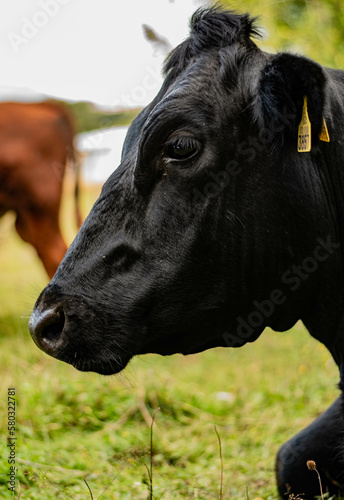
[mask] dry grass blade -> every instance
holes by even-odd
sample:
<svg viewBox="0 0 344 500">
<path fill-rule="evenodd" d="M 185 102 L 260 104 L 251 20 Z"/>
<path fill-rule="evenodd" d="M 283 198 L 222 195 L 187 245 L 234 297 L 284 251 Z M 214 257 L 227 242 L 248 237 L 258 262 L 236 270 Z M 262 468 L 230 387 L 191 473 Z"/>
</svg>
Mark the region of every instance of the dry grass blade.
<svg viewBox="0 0 344 500">
<path fill-rule="evenodd" d="M 68 473 L 68 474 L 72 474 L 78 476 L 82 476 L 86 474 L 84 473 L 86 472 L 75 469 L 71 469 L 47 464 L 43 464 L 38 462 L 34 462 L 29 460 L 18 458 L 17 461 L 25 465 L 27 465 L 34 468 L 40 468 L 49 469 L 61 472 L 65 474 Z"/>
<path fill-rule="evenodd" d="M 133 405 L 126 410 L 117 421 L 113 422 L 111 422 L 103 426 L 100 430 L 96 431 L 97 434 L 103 434 L 108 432 L 117 430 L 118 429 L 128 421 L 132 415 L 134 415 L 137 410 L 137 407 Z"/>
<path fill-rule="evenodd" d="M 110 487 L 112 484 L 117 478 L 123 470 L 125 468 L 125 464 L 124 466 L 121 467 L 123 468 L 121 468 L 119 473 L 115 475 L 111 481 L 103 491 L 100 496 L 99 496 L 97 500 L 99 500 Z"/>
<path fill-rule="evenodd" d="M 150 469 L 146 466 L 148 472 L 149 480 L 149 500 L 153 500 L 153 448 L 153 427 L 156 414 L 160 409 L 161 408 L 157 408 L 155 411 L 151 420 L 150 435 Z"/>
<path fill-rule="evenodd" d="M 137 407 L 141 414 L 147 425 L 147 426 L 151 427 L 153 423 L 154 418 L 156 411 L 154 414 L 152 418 L 145 404 L 145 392 L 143 388 L 140 388 L 138 392 L 137 401 Z"/>
<path fill-rule="evenodd" d="M 84 481 L 90 493 L 91 500 L 94 500 L 92 492 L 86 480 L 84 478 Z"/>
<path fill-rule="evenodd" d="M 221 439 L 217 430 L 216 426 L 214 424 L 214 428 L 218 438 L 219 446 L 219 450 L 221 466 L 221 470 L 220 485 L 219 499 L 222 500 L 223 498 L 223 463 L 222 450 Z"/>
</svg>

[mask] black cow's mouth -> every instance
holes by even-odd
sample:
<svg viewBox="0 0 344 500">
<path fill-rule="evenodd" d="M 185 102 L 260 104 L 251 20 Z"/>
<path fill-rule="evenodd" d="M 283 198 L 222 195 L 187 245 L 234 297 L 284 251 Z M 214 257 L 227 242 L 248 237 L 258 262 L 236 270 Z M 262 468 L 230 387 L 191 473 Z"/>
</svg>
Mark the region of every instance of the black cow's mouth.
<svg viewBox="0 0 344 500">
<path fill-rule="evenodd" d="M 114 355 L 104 360 L 101 356 L 95 356 L 91 358 L 76 353 L 73 355 L 70 353 L 60 353 L 55 356 L 59 360 L 71 365 L 78 370 L 84 372 L 94 372 L 103 375 L 113 375 L 122 371 L 128 364 L 132 356 L 128 355 Z"/>
<path fill-rule="evenodd" d="M 113 375 L 118 373 L 122 371 L 128 364 L 129 360 L 120 363 L 116 360 L 108 360 L 105 362 L 102 361 L 98 362 L 95 360 L 87 361 L 89 360 L 82 360 L 75 363 L 71 363 L 73 367 L 80 371 L 89 372 L 93 372 L 97 373 L 101 375 Z"/>
</svg>

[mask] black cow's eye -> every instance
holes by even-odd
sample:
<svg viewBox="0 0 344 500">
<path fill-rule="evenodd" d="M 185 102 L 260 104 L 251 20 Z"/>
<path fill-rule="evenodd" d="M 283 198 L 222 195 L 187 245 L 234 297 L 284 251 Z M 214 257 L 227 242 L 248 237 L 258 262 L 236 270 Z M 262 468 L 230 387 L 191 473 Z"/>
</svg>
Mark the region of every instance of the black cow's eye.
<svg viewBox="0 0 344 500">
<path fill-rule="evenodd" d="M 173 138 L 171 142 L 167 143 L 165 147 L 164 154 L 165 157 L 175 160 L 185 160 L 189 159 L 195 155 L 199 150 L 199 144 L 197 140 L 192 137 L 188 136 Z"/>
</svg>

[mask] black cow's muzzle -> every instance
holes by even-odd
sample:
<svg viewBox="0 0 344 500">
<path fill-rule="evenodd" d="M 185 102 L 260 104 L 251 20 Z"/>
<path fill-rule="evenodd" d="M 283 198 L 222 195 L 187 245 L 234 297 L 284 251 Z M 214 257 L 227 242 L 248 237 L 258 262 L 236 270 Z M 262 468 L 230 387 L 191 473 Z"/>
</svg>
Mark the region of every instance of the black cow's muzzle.
<svg viewBox="0 0 344 500">
<path fill-rule="evenodd" d="M 125 347 L 126 341 L 109 327 L 115 323 L 113 317 L 107 318 L 106 313 L 101 315 L 82 299 L 77 297 L 65 296 L 58 294 L 48 287 L 42 294 L 36 304 L 29 321 L 29 331 L 34 341 L 39 348 L 51 356 L 72 365 L 80 371 L 92 371 L 106 375 L 117 373 L 125 367 L 133 355 L 132 349 Z"/>
</svg>

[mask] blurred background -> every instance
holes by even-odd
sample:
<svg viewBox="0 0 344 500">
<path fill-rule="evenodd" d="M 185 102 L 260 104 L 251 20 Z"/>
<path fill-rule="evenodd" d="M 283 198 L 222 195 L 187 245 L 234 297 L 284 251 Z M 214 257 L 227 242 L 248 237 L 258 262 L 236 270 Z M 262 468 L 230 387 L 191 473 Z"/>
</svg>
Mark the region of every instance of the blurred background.
<svg viewBox="0 0 344 500">
<path fill-rule="evenodd" d="M 15 230 L 16 213 L 12 208 L 0 218 L 0 370 L 3 388 L 17 386 L 20 397 L 19 427 L 21 435 L 19 474 L 21 498 L 88 498 L 81 479 L 87 476 L 99 495 L 117 473 L 116 487 L 107 498 L 147 498 L 143 468 L 133 466 L 147 456 L 148 428 L 152 412 L 160 405 L 164 431 L 158 438 L 161 454 L 155 459 L 162 477 L 176 488 L 170 497 L 162 479 L 159 498 L 205 498 L 216 495 L 219 469 L 217 444 L 212 425 L 216 422 L 228 447 L 224 452 L 233 498 L 246 498 L 245 487 L 250 485 L 250 498 L 274 499 L 273 456 L 279 445 L 328 406 L 336 396 L 337 371 L 326 350 L 305 334 L 302 326 L 298 325 L 292 337 L 268 333 L 256 344 L 236 350 L 218 350 L 186 358 L 174 357 L 168 360 L 149 356 L 134 362 L 120 381 L 110 382 L 91 374 L 83 374 L 42 354 L 33 344 L 27 332 L 27 322 L 35 300 L 48 278 L 34 247 L 23 241 Z M 0 3 L 0 122 L 8 122 L 1 104 L 10 101 L 31 103 L 54 99 L 67 112 L 73 123 L 75 161 L 67 162 L 64 174 L 56 177 L 56 171 L 63 172 L 61 160 L 55 162 L 52 176 L 58 189 L 62 186 L 60 221 L 63 238 L 68 246 L 77 232 L 74 192 L 77 164 L 80 168 L 79 201 L 82 217 L 86 217 L 105 180 L 119 164 L 122 146 L 128 126 L 141 109 L 151 101 L 161 86 L 163 61 L 171 49 L 187 37 L 190 16 L 197 8 L 213 4 L 199 0 L 18 0 Z M 226 7 L 258 17 L 263 39 L 257 42 L 266 52 L 289 50 L 307 56 L 324 65 L 344 70 L 344 5 L 342 0 L 235 0 L 221 2 Z M 6 138 L 0 126 L 0 192 L 6 186 L 5 163 Z M 6 467 L 0 464 L 0 485 L 5 482 Z M 17 120 L 23 142 L 33 129 L 21 129 Z M 2 397 L 0 411 L 5 411 L 5 401 Z"/>
</svg>

